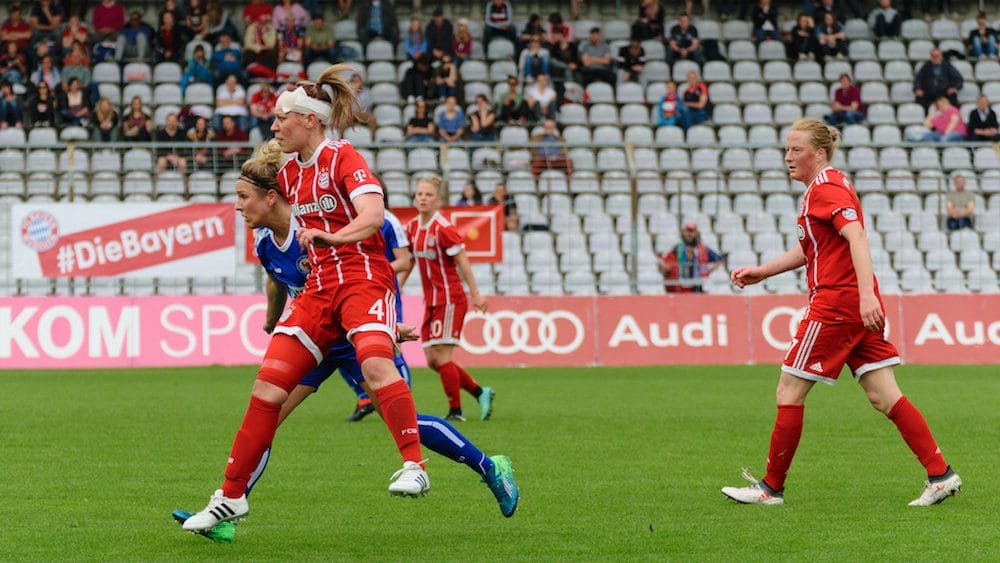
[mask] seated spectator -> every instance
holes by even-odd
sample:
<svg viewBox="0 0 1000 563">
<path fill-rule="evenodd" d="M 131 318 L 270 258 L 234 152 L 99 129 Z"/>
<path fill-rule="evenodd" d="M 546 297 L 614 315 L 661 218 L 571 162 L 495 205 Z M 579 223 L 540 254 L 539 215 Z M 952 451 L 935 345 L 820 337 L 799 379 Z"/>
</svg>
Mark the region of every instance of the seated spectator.
<svg viewBox="0 0 1000 563">
<path fill-rule="evenodd" d="M 267 0 L 249 0 L 249 2 L 243 7 L 242 14 L 243 22 L 247 27 L 262 17 L 271 18 L 272 14 L 272 9 Z"/>
<path fill-rule="evenodd" d="M 879 0 L 878 6 L 871 11 L 868 18 L 868 24 L 877 38 L 888 37 L 898 37 L 901 32 L 901 27 L 903 19 L 903 15 L 891 5 L 891 0 Z"/>
<path fill-rule="evenodd" d="M 533 135 L 530 140 L 539 145 L 534 149 L 531 164 L 532 174 L 536 176 L 547 170 L 563 170 L 567 176 L 573 174 L 573 163 L 568 157 L 565 145 L 565 138 L 560 134 L 554 119 L 546 119 L 543 125 L 543 132 L 539 135 Z"/>
<path fill-rule="evenodd" d="M 55 68 L 53 60 L 51 55 L 46 55 L 41 58 L 39 67 L 31 74 L 30 81 L 37 86 L 42 82 L 47 82 L 53 92 L 61 84 L 61 75 L 59 69 Z"/>
<path fill-rule="evenodd" d="M 247 26 L 242 47 L 243 57 L 243 65 L 250 77 L 259 77 L 273 80 L 276 76 L 275 70 L 278 63 L 278 36 L 277 31 L 270 21 L 270 12 L 266 15 L 260 16 Z"/>
<path fill-rule="evenodd" d="M 452 49 L 457 64 L 461 65 L 461 63 L 470 58 L 472 54 L 473 39 L 469 27 L 468 20 L 464 19 L 458 20 L 452 44 Z"/>
<path fill-rule="evenodd" d="M 522 125 L 526 124 L 529 113 L 526 102 L 524 101 L 523 95 L 516 76 L 508 76 L 506 86 L 500 103 L 499 118 L 502 123 L 509 124 Z"/>
<path fill-rule="evenodd" d="M 542 47 L 541 35 L 535 35 L 530 38 L 527 48 L 521 51 L 518 66 L 520 71 L 526 79 L 532 79 L 541 74 L 549 75 L 550 69 L 550 56 L 548 50 Z"/>
<path fill-rule="evenodd" d="M 131 101 L 129 108 L 122 120 L 122 142 L 150 142 L 152 139 L 153 127 L 153 121 L 143 107 L 142 99 L 138 96 L 134 96 Z"/>
<path fill-rule="evenodd" d="M 987 26 L 985 13 L 980 12 L 976 19 L 977 27 L 970 32 L 967 42 L 969 55 L 975 58 L 988 57 L 998 57 L 998 35 L 996 30 Z"/>
<path fill-rule="evenodd" d="M 120 62 L 134 59 L 141 61 L 149 61 L 149 52 L 155 33 L 153 29 L 143 21 L 141 12 L 134 11 L 130 13 L 128 24 L 124 26 L 118 36 L 115 53 L 115 59 Z"/>
<path fill-rule="evenodd" d="M 668 38 L 666 57 L 667 62 L 672 64 L 677 60 L 691 60 L 699 64 L 703 62 L 700 48 L 701 46 L 697 28 L 691 24 L 690 17 L 687 13 L 682 13 L 678 19 L 678 23 L 671 28 Z"/>
<path fill-rule="evenodd" d="M 532 13 L 520 34 L 518 44 L 518 49 L 523 49 L 527 47 L 533 36 L 547 37 L 547 29 L 542 23 L 542 17 L 536 13 Z"/>
<path fill-rule="evenodd" d="M 0 79 L 8 82 L 12 84 L 24 84 L 28 77 L 27 58 L 23 50 L 19 50 L 15 41 L 8 41 L 6 44 L 6 51 L 0 57 Z"/>
<path fill-rule="evenodd" d="M 165 12 L 163 15 L 163 20 L 156 36 L 155 59 L 157 63 L 166 61 L 171 62 L 180 62 L 182 57 L 186 42 L 186 33 L 182 28 L 178 27 L 171 12 Z"/>
<path fill-rule="evenodd" d="M 250 128 L 257 127 L 261 133 L 263 139 L 269 139 L 274 136 L 270 129 L 275 119 L 275 108 L 277 96 L 269 82 L 263 82 L 257 91 L 251 96 L 249 108 L 250 118 Z"/>
<path fill-rule="evenodd" d="M 44 42 L 49 43 L 53 48 L 61 44 L 61 29 L 63 22 L 63 13 L 60 5 L 49 0 L 37 0 L 32 8 L 29 20 L 33 31 L 31 39 L 32 43 Z"/>
<path fill-rule="evenodd" d="M 482 194 L 474 182 L 468 180 L 463 187 L 460 198 L 456 201 L 456 206 L 476 206 L 484 204 Z"/>
<path fill-rule="evenodd" d="M 217 128 L 221 128 L 223 116 L 232 116 L 241 130 L 246 128 L 248 113 L 246 91 L 239 83 L 234 75 L 230 75 L 216 90 L 215 101 L 215 110 L 213 118 L 213 125 Z"/>
<path fill-rule="evenodd" d="M 20 128 L 24 128 L 24 114 L 22 108 L 22 103 L 14 92 L 12 84 L 4 79 L 0 84 L 0 129 L 5 129 L 9 127 Z"/>
<path fill-rule="evenodd" d="M 287 20 L 288 16 L 292 17 L 291 22 L 294 28 L 305 29 L 308 25 L 311 17 L 309 11 L 304 8 L 301 4 L 292 0 L 281 0 L 275 6 L 271 14 L 272 21 L 281 27 L 282 31 L 287 28 Z"/>
<path fill-rule="evenodd" d="M 442 58 L 440 66 L 434 72 L 434 82 L 436 87 L 438 100 L 442 101 L 449 96 L 458 96 L 459 92 L 459 77 L 457 68 L 453 62 L 450 55 L 446 55 Z"/>
<path fill-rule="evenodd" d="M 232 115 L 227 115 L 222 117 L 222 129 L 216 134 L 215 141 L 217 144 L 224 145 L 228 143 L 240 143 L 244 144 L 249 142 L 249 136 L 247 132 L 238 126 L 236 119 Z M 224 146 L 216 149 L 220 166 L 224 168 L 239 168 L 243 161 L 249 154 L 249 149 L 245 147 L 235 146 Z"/>
<path fill-rule="evenodd" d="M 294 62 L 299 63 L 303 62 L 303 57 L 304 29 L 295 25 L 294 17 L 291 15 L 287 15 L 283 24 L 277 31 L 279 36 L 279 60 L 283 62 Z"/>
<path fill-rule="evenodd" d="M 119 136 L 119 117 L 118 113 L 110 99 L 106 97 L 102 97 L 96 105 L 90 125 L 91 131 L 91 140 L 98 142 L 114 142 L 118 140 Z"/>
<path fill-rule="evenodd" d="M 985 95 L 980 95 L 977 99 L 977 107 L 970 112 L 967 127 L 969 140 L 974 141 L 985 141 L 1000 142 L 1000 125 L 998 125 L 998 118 L 996 113 L 991 107 L 990 102 Z"/>
<path fill-rule="evenodd" d="M 759 0 L 759 4 L 755 6 L 752 13 L 753 33 L 753 37 L 756 42 L 769 41 L 776 41 L 780 39 L 780 30 L 778 22 L 778 18 L 777 9 L 772 6 L 771 0 Z"/>
<path fill-rule="evenodd" d="M 91 24 L 93 31 L 94 54 L 96 61 L 115 60 L 120 60 L 119 52 L 123 49 L 124 45 L 118 43 L 124 28 L 126 19 L 124 6 L 117 0 L 101 0 L 101 2 L 93 8 Z"/>
<path fill-rule="evenodd" d="M 966 126 L 963 122 L 958 108 L 952 105 L 946 96 L 941 96 L 936 102 L 934 108 L 930 110 L 923 125 L 932 130 L 925 134 L 921 140 L 925 142 L 960 142 L 965 140 L 967 132 Z"/>
<path fill-rule="evenodd" d="M 89 47 L 89 29 L 80 21 L 80 16 L 74 14 L 69 17 L 67 24 L 63 30 L 61 42 L 63 52 L 69 52 L 72 48 L 74 44 L 79 43 L 86 53 Z"/>
<path fill-rule="evenodd" d="M 193 37 L 203 39 L 207 33 L 208 27 L 207 9 L 204 3 L 200 0 L 187 0 L 187 8 L 183 19 L 185 27 L 189 30 Z"/>
<path fill-rule="evenodd" d="M 454 57 L 456 54 L 455 41 L 456 43 L 456 34 L 450 21 L 444 17 L 442 6 L 437 6 L 433 12 L 431 20 L 427 25 L 424 34 L 428 51 L 433 60 L 440 60 L 443 56 L 448 55 Z M 471 42 L 470 44 L 470 50 L 462 59 L 467 58 L 471 52 Z M 468 27 L 466 23 L 466 32 L 468 31 Z M 471 41 L 471 34 L 468 39 Z"/>
<path fill-rule="evenodd" d="M 213 84 L 213 76 L 206 58 L 204 47 L 201 45 L 196 45 L 193 50 L 192 54 L 192 58 L 188 60 L 186 68 L 181 78 L 180 83 L 182 94 L 186 91 L 188 84 L 195 82 Z"/>
<path fill-rule="evenodd" d="M 543 74 L 538 76 L 536 82 L 530 87 L 526 89 L 524 96 L 529 116 L 532 121 L 539 122 L 550 119 L 556 119 L 557 103 L 557 95 L 555 91 L 549 84 L 549 79 L 548 75 Z"/>
<path fill-rule="evenodd" d="M 24 17 L 20 4 L 15 3 L 10 6 L 8 17 L 0 26 L 0 41 L 6 43 L 11 42 L 15 42 L 18 50 L 22 52 L 27 52 L 30 44 L 31 36 L 31 25 Z"/>
<path fill-rule="evenodd" d="M 435 137 L 435 125 L 432 119 L 428 114 L 427 104 L 424 100 L 418 99 L 415 103 L 415 114 L 408 122 L 406 128 L 406 141 L 413 142 L 433 142 Z"/>
<path fill-rule="evenodd" d="M 164 6 L 159 12 L 157 21 L 159 26 L 163 24 L 164 15 L 168 13 L 172 15 L 176 25 L 184 25 L 185 19 L 185 10 L 177 5 L 177 0 L 163 0 Z"/>
<path fill-rule="evenodd" d="M 677 84 L 671 80 L 666 83 L 666 92 L 656 107 L 657 123 L 658 126 L 682 126 L 683 105 L 680 101 L 677 91 Z"/>
<path fill-rule="evenodd" d="M 508 231 L 517 231 L 519 227 L 519 220 L 516 201 L 514 197 L 508 193 L 505 183 L 497 183 L 494 189 L 494 193 L 489 199 L 487 203 L 491 205 L 504 205 L 504 228 Z"/>
<path fill-rule="evenodd" d="M 205 17 L 206 21 L 205 30 L 200 37 L 211 44 L 219 43 L 222 35 L 226 35 L 231 38 L 235 38 L 239 36 L 239 32 L 236 26 L 232 21 L 227 10 L 223 9 L 217 1 L 210 1 L 206 5 L 206 13 Z"/>
<path fill-rule="evenodd" d="M 842 59 L 846 57 L 846 35 L 842 26 L 830 12 L 823 12 L 823 21 L 816 31 L 819 45 L 817 58 L 820 62 L 825 61 L 826 57 Z"/>
<path fill-rule="evenodd" d="M 329 27 L 324 22 L 321 14 L 312 19 L 312 24 L 306 30 L 303 43 L 304 49 L 304 62 L 306 66 L 317 60 L 325 60 L 331 63 L 337 63 L 357 59 L 359 55 L 356 50 L 337 41 Z"/>
<path fill-rule="evenodd" d="M 646 60 L 645 52 L 639 41 L 631 41 L 628 45 L 622 46 L 619 50 L 617 61 L 619 68 L 623 71 L 622 80 L 626 82 L 639 82 L 641 74 L 644 68 Z"/>
<path fill-rule="evenodd" d="M 725 257 L 701 242 L 699 229 L 696 223 L 690 222 L 684 224 L 681 234 L 682 240 L 669 251 L 659 258 L 657 266 L 664 278 L 666 293 L 703 293 L 702 285 L 695 281 L 706 278 L 716 269 L 723 264 Z"/>
<path fill-rule="evenodd" d="M 796 25 L 790 30 L 790 37 L 787 46 L 788 57 L 794 60 L 803 60 L 816 56 L 819 49 L 819 45 L 815 28 L 813 18 L 804 12 L 799 14 Z"/>
<path fill-rule="evenodd" d="M 708 85 L 700 81 L 696 71 L 692 70 L 687 73 L 687 82 L 681 96 L 682 103 L 681 112 L 681 126 L 685 131 L 692 126 L 707 121 L 711 118 L 711 108 L 708 93 Z"/>
<path fill-rule="evenodd" d="M 489 44 L 494 37 L 502 37 L 508 39 L 512 44 L 516 44 L 516 32 L 513 21 L 514 16 L 512 6 L 510 2 L 506 0 L 488 0 L 485 9 L 485 16 L 483 36 L 483 45 L 488 48 Z"/>
<path fill-rule="evenodd" d="M 954 107 L 958 105 L 957 94 L 964 84 L 964 79 L 960 73 L 949 61 L 945 60 L 941 51 L 935 47 L 930 52 L 930 60 L 921 67 L 914 80 L 914 91 L 916 102 L 922 105 L 926 111 L 931 104 L 941 96 L 946 96 Z"/>
<path fill-rule="evenodd" d="M 568 23 L 564 21 L 560 13 L 554 12 L 549 15 L 548 22 L 549 22 L 547 32 L 546 39 L 550 42 L 554 42 L 554 35 L 557 30 L 561 31 L 564 37 L 566 37 L 569 42 L 575 43 L 577 39 L 575 35 L 574 27 Z"/>
<path fill-rule="evenodd" d="M 822 21 L 823 15 L 830 12 L 838 22 L 844 22 L 844 15 L 843 11 L 834 0 L 814 0 L 812 14 L 817 20 Z"/>
<path fill-rule="evenodd" d="M 651 40 L 663 41 L 664 37 L 664 15 L 659 0 L 642 0 L 639 9 L 639 17 L 633 24 L 631 28 L 630 39 L 640 41 Z"/>
<path fill-rule="evenodd" d="M 422 23 L 419 17 L 412 17 L 410 21 L 409 27 L 404 37 L 404 46 L 408 59 L 412 60 L 416 57 L 421 55 L 426 56 L 428 52 L 428 47 Z"/>
<path fill-rule="evenodd" d="M 585 86 L 595 81 L 600 81 L 614 84 L 616 79 L 612 70 L 612 57 L 608 44 L 604 41 L 599 27 L 593 27 L 590 31 L 588 41 L 584 42 L 578 49 L 581 64 L 580 68 Z"/>
<path fill-rule="evenodd" d="M 60 124 L 59 119 L 60 116 L 58 102 L 53 89 L 48 82 L 42 81 L 37 86 L 35 95 L 30 98 L 27 105 L 27 116 L 30 127 L 59 127 Z"/>
<path fill-rule="evenodd" d="M 187 159 L 179 153 L 183 152 L 179 145 L 186 144 L 187 136 L 179 126 L 179 119 L 177 113 L 171 113 L 166 116 L 165 124 L 163 128 L 156 131 L 155 141 L 161 144 L 157 149 L 157 163 L 156 168 L 158 174 L 164 172 L 169 165 L 182 174 L 187 171 Z"/>
<path fill-rule="evenodd" d="M 400 88 L 401 95 L 410 103 L 417 99 L 436 97 L 437 87 L 435 81 L 435 75 L 431 68 L 428 57 L 421 56 L 414 60 L 413 65 L 406 70 Z"/>
<path fill-rule="evenodd" d="M 832 113 L 826 115 L 825 119 L 828 124 L 835 126 L 841 126 L 845 124 L 854 124 L 861 123 L 865 118 L 865 108 L 861 100 L 859 88 L 851 80 L 846 73 L 839 77 L 840 87 L 835 92 L 833 101 L 831 105 Z"/>
<path fill-rule="evenodd" d="M 577 81 L 576 75 L 579 65 L 579 61 L 576 44 L 568 41 L 561 29 L 553 30 L 553 42 L 548 45 L 550 60 L 551 76 L 558 92 L 565 81 Z"/>
<path fill-rule="evenodd" d="M 187 137 L 190 142 L 202 144 L 214 141 L 216 136 L 214 130 L 210 127 L 208 119 L 204 117 L 198 117 L 195 122 L 194 126 L 187 130 Z M 193 148 L 192 159 L 197 165 L 206 165 L 209 161 L 211 157 L 208 147 L 202 146 Z"/>
<path fill-rule="evenodd" d="M 362 0 L 357 10 L 356 29 L 358 38 L 364 47 L 374 38 L 381 38 L 392 44 L 394 49 L 398 42 L 399 27 L 392 1 L 388 0 Z"/>
<path fill-rule="evenodd" d="M 444 110 L 437 113 L 436 126 L 440 140 L 444 142 L 456 142 L 462 140 L 465 133 L 465 116 L 463 111 L 457 104 L 457 98 L 453 95 L 448 95 L 445 100 Z"/>
<path fill-rule="evenodd" d="M 211 59 L 211 67 L 213 75 L 213 83 L 217 85 L 222 83 L 228 75 L 234 75 L 245 79 L 242 60 L 242 53 L 240 47 L 233 42 L 232 38 L 227 34 L 222 34 L 219 38 L 219 44 L 215 47 Z"/>
<path fill-rule="evenodd" d="M 973 216 L 975 209 L 975 195 L 966 191 L 966 178 L 960 174 L 955 176 L 953 180 L 954 186 L 954 190 L 946 193 L 946 209 L 947 215 L 946 224 L 949 231 L 954 231 L 967 228 L 972 230 L 973 226 Z"/>
<path fill-rule="evenodd" d="M 355 96 L 355 101 L 354 116 L 356 124 L 366 125 L 374 136 L 377 128 L 376 118 L 372 112 L 373 102 L 371 91 L 366 87 L 360 74 L 356 73 L 351 76 L 350 84 Z"/>
<path fill-rule="evenodd" d="M 92 81 L 92 73 L 88 58 L 84 47 L 78 42 L 74 42 L 64 62 L 64 65 L 61 71 L 61 76 L 64 86 L 70 79 L 75 78 L 79 81 L 81 89 L 87 94 L 89 102 L 93 105 L 99 98 L 99 91 L 96 84 Z"/>
<path fill-rule="evenodd" d="M 492 106 L 484 93 L 476 95 L 475 109 L 469 114 L 470 122 L 470 141 L 486 142 L 495 141 L 497 138 L 497 130 L 496 126 L 497 116 Z"/>
<path fill-rule="evenodd" d="M 61 120 L 64 125 L 87 126 L 91 115 L 91 108 L 89 96 L 82 88 L 78 79 L 74 77 L 68 79 L 65 84 L 65 89 L 60 87 L 58 96 Z"/>
</svg>

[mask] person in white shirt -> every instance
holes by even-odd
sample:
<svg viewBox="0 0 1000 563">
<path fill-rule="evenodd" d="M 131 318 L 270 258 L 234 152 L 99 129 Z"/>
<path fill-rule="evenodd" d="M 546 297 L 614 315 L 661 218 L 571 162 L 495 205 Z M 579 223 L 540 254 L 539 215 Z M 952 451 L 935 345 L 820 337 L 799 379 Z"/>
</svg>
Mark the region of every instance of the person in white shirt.
<svg viewBox="0 0 1000 563">
<path fill-rule="evenodd" d="M 213 125 L 217 130 L 221 129 L 221 123 L 222 117 L 228 115 L 234 117 L 240 129 L 246 130 L 247 126 L 247 118 L 249 114 L 245 89 L 239 83 L 235 75 L 229 75 L 223 84 L 219 85 L 216 92 L 216 107 L 213 118 Z"/>
<path fill-rule="evenodd" d="M 543 121 L 547 119 L 554 119 L 556 114 L 557 100 L 557 95 L 554 89 L 549 85 L 549 76 L 545 74 L 540 74 L 537 78 L 535 83 L 526 91 L 525 97 L 529 112 L 533 120 L 538 121 Z"/>
</svg>

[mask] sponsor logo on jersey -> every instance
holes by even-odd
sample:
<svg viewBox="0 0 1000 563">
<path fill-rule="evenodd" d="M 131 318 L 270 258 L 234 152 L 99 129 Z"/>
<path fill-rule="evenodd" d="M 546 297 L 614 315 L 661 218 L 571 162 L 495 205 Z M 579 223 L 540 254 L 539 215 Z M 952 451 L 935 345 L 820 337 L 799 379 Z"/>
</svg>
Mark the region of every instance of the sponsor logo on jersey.
<svg viewBox="0 0 1000 563">
<path fill-rule="evenodd" d="M 34 211 L 25 217 L 21 225 L 21 234 L 23 242 L 30 248 L 37 252 L 45 252 L 54 247 L 59 242 L 59 231 L 57 219 L 50 213 L 43 211 Z"/>
<path fill-rule="evenodd" d="M 367 178 L 367 172 L 362 169 L 357 169 L 353 174 L 354 181 L 360 184 L 362 182 Z"/>
<path fill-rule="evenodd" d="M 436 260 L 437 256 L 436 251 L 429 249 L 431 250 L 419 251 L 414 253 L 416 257 L 429 260 Z"/>
<path fill-rule="evenodd" d="M 298 217 L 322 212 L 327 213 L 333 212 L 337 207 L 336 199 L 333 195 L 327 194 L 320 196 L 317 202 L 313 202 L 300 204 L 292 204 L 291 209 L 293 215 Z"/>
<path fill-rule="evenodd" d="M 322 170 L 318 178 L 318 183 L 319 187 L 326 189 L 330 184 L 330 180 L 328 171 Z"/>
<path fill-rule="evenodd" d="M 805 232 L 804 229 L 801 224 L 797 224 L 796 227 L 796 235 L 799 241 L 804 240 L 805 236 Z"/>
</svg>

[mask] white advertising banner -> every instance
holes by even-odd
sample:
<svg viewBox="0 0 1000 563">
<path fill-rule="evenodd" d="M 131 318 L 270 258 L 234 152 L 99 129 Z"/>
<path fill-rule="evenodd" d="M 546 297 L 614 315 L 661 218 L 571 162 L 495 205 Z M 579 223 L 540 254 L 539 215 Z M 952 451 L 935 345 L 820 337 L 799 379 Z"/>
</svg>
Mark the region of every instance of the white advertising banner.
<svg viewBox="0 0 1000 563">
<path fill-rule="evenodd" d="M 202 277 L 233 275 L 236 261 L 234 208 L 228 204 L 164 204 L 160 203 L 70 204 L 41 203 L 14 205 L 11 210 L 11 268 L 14 276 L 20 278 L 87 277 Z"/>
</svg>

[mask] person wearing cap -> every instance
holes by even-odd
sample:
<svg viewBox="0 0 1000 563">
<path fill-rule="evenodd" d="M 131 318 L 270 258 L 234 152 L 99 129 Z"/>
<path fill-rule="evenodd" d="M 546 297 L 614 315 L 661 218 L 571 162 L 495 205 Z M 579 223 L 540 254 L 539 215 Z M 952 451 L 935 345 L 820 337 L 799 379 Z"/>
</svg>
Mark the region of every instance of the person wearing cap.
<svg viewBox="0 0 1000 563">
<path fill-rule="evenodd" d="M 444 11 L 439 5 L 433 12 L 431 21 L 426 26 L 424 37 L 426 41 L 427 48 L 434 60 L 439 60 L 446 55 L 455 56 L 454 45 L 455 35 L 453 27 L 450 21 L 444 17 Z"/>
<path fill-rule="evenodd" d="M 723 255 L 710 248 L 701 242 L 699 229 L 697 224 L 693 222 L 688 222 L 683 225 L 681 236 L 682 240 L 669 251 L 658 259 L 658 269 L 663 274 L 665 282 L 665 288 L 668 293 L 703 293 L 702 285 L 691 281 L 704 278 L 721 265 L 725 259 Z"/>
</svg>

